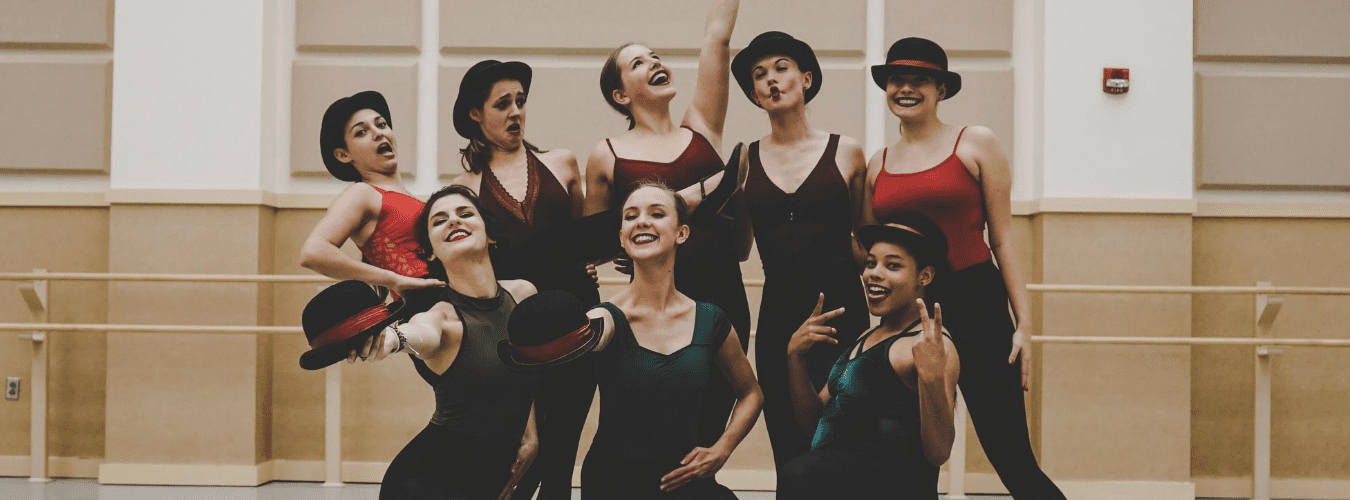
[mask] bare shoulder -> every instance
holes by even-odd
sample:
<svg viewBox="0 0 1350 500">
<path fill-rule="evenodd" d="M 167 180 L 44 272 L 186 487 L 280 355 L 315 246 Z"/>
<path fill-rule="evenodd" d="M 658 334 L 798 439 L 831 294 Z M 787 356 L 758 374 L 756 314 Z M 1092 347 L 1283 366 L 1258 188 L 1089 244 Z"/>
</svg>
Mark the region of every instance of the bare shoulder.
<svg viewBox="0 0 1350 500">
<path fill-rule="evenodd" d="M 480 191 L 481 183 L 481 174 L 470 172 L 465 172 L 451 179 L 450 185 L 461 185 L 466 186 L 472 189 L 476 192 Z"/>
<path fill-rule="evenodd" d="M 996 135 L 986 126 L 967 126 L 962 136 L 961 146 L 973 146 L 982 151 L 988 150 L 988 148 L 998 148 L 999 144 Z"/>
<path fill-rule="evenodd" d="M 443 328 L 445 323 L 458 322 L 460 318 L 452 304 L 443 301 L 438 302 L 426 311 L 413 316 L 409 322 L 431 322 L 440 324 Z"/>
<path fill-rule="evenodd" d="M 518 302 L 519 302 L 537 293 L 537 289 L 531 282 L 524 280 L 502 280 L 499 284 Z"/>
<path fill-rule="evenodd" d="M 561 181 L 565 183 L 569 180 L 579 175 L 579 169 L 576 156 L 571 150 L 565 149 L 553 149 L 537 155 L 539 159 L 550 172 Z"/>
<path fill-rule="evenodd" d="M 378 211 L 381 204 L 382 194 L 372 186 L 364 182 L 354 182 L 338 194 L 331 206 L 345 206 L 349 207 L 354 206 L 371 209 Z"/>
<path fill-rule="evenodd" d="M 840 135 L 837 148 L 836 157 L 839 161 L 840 166 L 851 165 L 855 168 L 866 168 L 865 155 L 862 148 L 862 144 L 857 140 L 848 136 Z"/>
</svg>

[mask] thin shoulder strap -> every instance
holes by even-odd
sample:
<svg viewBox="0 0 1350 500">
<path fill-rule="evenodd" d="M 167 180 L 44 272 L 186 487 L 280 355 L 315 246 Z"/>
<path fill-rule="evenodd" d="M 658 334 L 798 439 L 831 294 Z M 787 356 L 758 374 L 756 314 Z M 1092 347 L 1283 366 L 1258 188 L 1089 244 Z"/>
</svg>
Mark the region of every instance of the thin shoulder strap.
<svg viewBox="0 0 1350 500">
<path fill-rule="evenodd" d="M 822 157 L 825 160 L 833 162 L 837 154 L 837 150 L 840 139 L 840 134 L 830 134 L 829 138 L 827 142 L 827 147 Z"/>
<path fill-rule="evenodd" d="M 962 127 L 959 133 L 958 132 L 958 137 L 955 144 L 953 148 L 952 154 L 955 154 L 958 146 L 966 128 L 967 127 Z"/>
<path fill-rule="evenodd" d="M 612 145 L 610 138 L 606 138 L 605 141 L 609 149 L 616 160 L 618 159 L 617 153 L 615 151 Z"/>
<path fill-rule="evenodd" d="M 631 342 L 635 342 L 630 326 L 626 317 L 622 310 L 612 303 L 608 302 L 602 302 L 596 307 L 601 307 L 609 311 L 614 323 L 614 330 L 609 344 L 614 345 L 614 341 L 622 341 L 623 345 L 627 345 Z"/>
<path fill-rule="evenodd" d="M 885 172 L 885 170 L 887 155 L 889 147 L 888 146 L 883 148 L 883 160 L 880 171 Z"/>
</svg>

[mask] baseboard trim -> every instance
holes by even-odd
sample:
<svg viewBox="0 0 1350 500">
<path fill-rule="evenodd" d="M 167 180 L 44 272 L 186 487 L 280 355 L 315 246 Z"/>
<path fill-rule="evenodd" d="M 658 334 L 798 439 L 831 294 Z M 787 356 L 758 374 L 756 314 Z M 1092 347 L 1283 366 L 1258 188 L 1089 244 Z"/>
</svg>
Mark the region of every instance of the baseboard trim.
<svg viewBox="0 0 1350 500">
<path fill-rule="evenodd" d="M 1270 488 L 1271 498 L 1294 498 L 1310 500 L 1350 500 L 1350 479 L 1277 478 L 1272 478 Z M 1250 476 L 1218 478 L 1194 478 L 1197 496 L 1204 497 L 1249 498 L 1252 494 L 1252 480 Z"/>
<path fill-rule="evenodd" d="M 98 469 L 104 460 L 97 458 L 58 457 L 48 457 L 48 476 L 55 478 L 76 478 L 87 479 L 96 478 L 98 474 Z M 0 476 L 15 477 L 28 477 L 31 473 L 31 464 L 29 456 L 0 456 Z"/>
<path fill-rule="evenodd" d="M 282 479 L 274 474 L 272 461 L 254 465 L 186 464 L 103 463 L 98 470 L 99 484 L 128 485 L 235 486 L 257 486 L 273 480 Z"/>
</svg>

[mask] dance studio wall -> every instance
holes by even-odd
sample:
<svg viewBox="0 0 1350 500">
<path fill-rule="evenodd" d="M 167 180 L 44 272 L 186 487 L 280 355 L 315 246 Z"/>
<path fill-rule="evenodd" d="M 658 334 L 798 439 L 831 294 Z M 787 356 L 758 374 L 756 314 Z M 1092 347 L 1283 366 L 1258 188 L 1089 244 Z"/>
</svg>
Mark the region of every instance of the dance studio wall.
<svg viewBox="0 0 1350 500">
<path fill-rule="evenodd" d="M 677 111 L 689 104 L 705 10 L 680 3 L 638 2 L 657 23 L 642 23 L 602 2 L 391 1 L 375 11 L 356 1 L 279 0 L 207 1 L 188 11 L 168 0 L 14 2 L 0 22 L 0 106 L 18 120 L 0 120 L 0 234 L 21 236 L 0 244 L 0 270 L 307 274 L 298 264 L 299 247 L 342 184 L 326 176 L 316 155 L 318 118 L 331 100 L 370 87 L 389 95 L 409 188 L 424 195 L 461 171 L 448 114 L 463 70 L 480 59 L 525 60 L 535 68 L 529 119 L 530 141 L 585 157 L 602 137 L 622 132 L 625 121 L 605 105 L 595 88 L 599 66 L 610 50 L 626 40 L 651 44 L 676 69 Z M 963 93 L 939 107 L 947 123 L 988 125 L 1000 139 L 1015 169 L 1013 228 L 1023 271 L 1030 283 L 1247 285 L 1258 279 L 1293 285 L 1345 286 L 1349 280 L 1339 251 L 1350 240 L 1350 205 L 1343 196 L 1346 144 L 1348 42 L 1331 27 L 1349 24 L 1342 1 L 1300 1 L 1278 10 L 1265 2 L 1199 0 L 1192 9 L 1145 1 L 1123 14 L 1106 1 L 1010 0 L 835 2 L 744 0 L 732 47 L 769 28 L 787 31 L 815 46 L 828 79 L 808 115 L 815 126 L 861 139 L 895 140 L 898 126 L 888 112 L 873 121 L 866 110 L 880 105 L 865 68 L 900 36 L 933 37 L 949 49 L 952 68 L 965 76 Z M 300 336 L 54 334 L 50 442 L 54 474 L 127 482 L 255 482 L 272 478 L 318 480 L 323 478 L 323 373 L 299 370 Z M 1072 485 L 1110 480 L 1195 482 L 1198 494 L 1239 496 L 1250 472 L 1252 350 L 1244 348 L 1083 347 L 1039 346 L 1029 406 L 1032 442 L 1050 476 Z M 1350 468 L 1336 451 L 1350 447 L 1343 394 L 1350 366 L 1338 350 L 1292 349 L 1275 359 L 1275 475 L 1287 496 L 1322 498 L 1350 483 Z M 54 282 L 52 322 L 293 325 L 316 286 Z M 1032 294 L 1035 333 L 1049 335 L 1247 336 L 1251 313 L 1250 297 Z M 432 394 L 404 361 L 342 367 L 344 468 L 348 480 L 372 481 L 432 412 Z M 1344 337 L 1336 322 L 1345 298 L 1288 297 L 1275 335 Z M 0 403 L 0 475 L 26 474 L 27 399 Z M 737 486 L 770 486 L 767 442 L 761 426 L 732 458 L 726 478 Z M 732 89 L 724 149 L 768 131 L 764 114 Z M 972 432 L 967 450 L 970 492 L 1001 491 Z M 0 372 L 29 380 L 27 344 L 2 333 Z M 1136 87 L 1123 97 L 1099 94 L 1100 67 L 1119 64 L 1132 67 Z M 12 283 L 0 283 L 0 322 L 29 320 Z M 755 255 L 743 266 L 747 280 L 763 278 Z M 1283 106 L 1250 106 L 1251 95 L 1274 96 Z M 758 309 L 758 287 L 749 287 L 751 307 Z"/>
</svg>

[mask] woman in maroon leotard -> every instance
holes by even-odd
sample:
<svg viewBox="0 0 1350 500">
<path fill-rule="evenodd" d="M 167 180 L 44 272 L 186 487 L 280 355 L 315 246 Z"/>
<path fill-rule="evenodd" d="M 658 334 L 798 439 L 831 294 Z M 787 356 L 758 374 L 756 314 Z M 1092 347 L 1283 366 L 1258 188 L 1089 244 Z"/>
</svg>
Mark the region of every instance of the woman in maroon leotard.
<svg viewBox="0 0 1350 500">
<path fill-rule="evenodd" d="M 484 213 L 491 216 L 505 228 L 505 236 L 498 243 L 504 250 L 524 244 L 543 227 L 581 217 L 583 199 L 582 180 L 574 154 L 566 149 L 541 150 L 525 140 L 526 108 L 533 72 L 525 62 L 486 60 L 473 65 L 463 76 L 453 110 L 455 131 L 471 142 L 461 151 L 461 162 L 466 171 L 452 182 L 471 187 L 479 192 Z M 541 453 L 517 488 L 514 498 L 531 499 L 537 484 L 540 488 L 539 500 L 570 499 L 573 470 L 581 433 L 597 386 L 593 367 L 587 358 L 553 370 L 544 380 L 536 404 Z M 600 302 L 592 265 L 575 263 L 543 269 L 526 270 L 530 263 L 508 258 L 509 252 L 498 252 L 493 259 L 494 271 L 499 279 L 527 279 L 540 290 L 564 290 L 574 295 L 588 308 Z"/>
<path fill-rule="evenodd" d="M 904 209 L 923 213 L 939 224 L 949 241 L 949 260 L 954 271 L 931 293 L 933 302 L 941 304 L 963 366 L 959 384 L 981 443 L 999 476 L 1015 499 L 1064 499 L 1063 495 L 1039 468 L 1029 442 L 1023 393 L 1029 382 L 1031 323 L 1025 284 L 1017 266 L 1018 258 L 1011 239 L 1010 172 L 1008 161 L 991 131 L 983 126 L 957 127 L 945 124 L 937 116 L 938 102 L 953 96 L 961 89 L 960 75 L 947 70 L 947 54 L 934 42 L 920 38 L 898 40 L 889 50 L 886 65 L 872 66 L 873 81 L 886 91 L 888 109 L 900 119 L 900 141 L 876 153 L 869 163 L 865 207 L 869 221 L 887 222 L 888 215 Z M 1014 318 L 1007 315 L 1010 301 Z M 983 238 L 987 225 L 989 245 Z"/>
<path fill-rule="evenodd" d="M 674 124 L 670 104 L 676 92 L 671 71 L 654 51 L 639 44 L 626 44 L 613 52 L 603 66 L 600 77 L 601 92 L 609 105 L 627 117 L 631 129 L 626 134 L 601 141 L 591 152 L 586 169 L 587 189 L 585 212 L 591 214 L 618 207 L 639 181 L 658 180 L 675 189 L 682 189 L 719 170 L 722 165 L 718 152 L 724 126 L 728 94 L 729 43 L 739 7 L 739 0 L 714 0 L 707 20 L 695 94 L 679 125 Z M 675 288 L 697 301 L 710 302 L 721 308 L 732 322 L 744 348 L 748 343 L 750 313 L 738 263 L 748 257 L 750 239 L 745 217 L 737 217 L 734 226 L 717 217 L 701 217 L 709 210 L 698 210 L 691 225 L 692 234 L 679 253 L 675 269 Z M 735 396 L 724 379 L 713 382 L 702 417 L 701 434 L 704 446 L 713 443 L 724 429 Z M 744 205 L 736 196 L 730 202 L 732 207 Z"/>
<path fill-rule="evenodd" d="M 307 239 L 301 250 L 301 266 L 339 280 L 355 279 L 387 288 L 399 295 L 406 290 L 445 286 L 443 281 L 421 278 L 427 274 L 426 262 L 416 255 L 417 244 L 414 238 L 414 222 L 424 203 L 409 194 L 398 173 L 397 145 L 386 100 L 377 91 L 365 91 L 335 101 L 325 113 L 320 132 L 321 157 L 328 171 L 337 179 L 354 183 L 339 194 Z M 356 244 L 367 262 L 361 262 L 346 255 L 339 249 L 348 239 Z"/>
<path fill-rule="evenodd" d="M 747 98 L 767 113 L 772 133 L 749 146 L 749 171 L 744 191 L 765 274 L 755 345 L 756 371 L 765 394 L 765 417 L 776 465 L 780 466 L 807 450 L 811 436 L 796 423 L 788 387 L 787 344 L 791 336 L 823 293 L 826 310 L 845 309 L 828 325 L 840 331 L 863 331 L 869 324 L 851 231 L 860 221 L 867 160 L 857 140 L 810 128 L 805 106 L 819 93 L 824 78 L 811 46 L 784 33 L 772 31 L 758 36 L 732 60 L 731 71 Z M 822 386 L 835 360 L 852 345 L 852 336 L 836 344 L 821 343 L 811 348 L 806 359 L 811 383 Z"/>
</svg>

